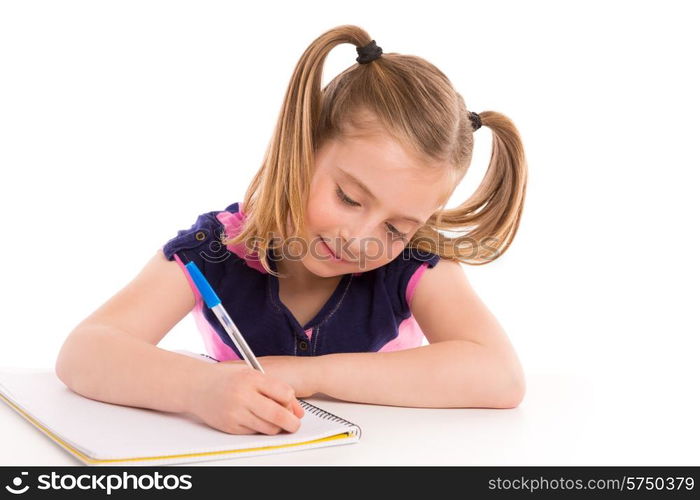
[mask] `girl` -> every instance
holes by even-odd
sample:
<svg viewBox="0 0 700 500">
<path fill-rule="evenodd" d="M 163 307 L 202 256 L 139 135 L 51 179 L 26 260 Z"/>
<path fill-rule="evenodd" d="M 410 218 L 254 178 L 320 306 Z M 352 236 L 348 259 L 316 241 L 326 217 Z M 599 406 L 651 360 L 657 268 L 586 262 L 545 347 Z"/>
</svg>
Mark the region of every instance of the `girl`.
<svg viewBox="0 0 700 500">
<path fill-rule="evenodd" d="M 508 248 L 518 229 L 526 191 L 526 162 L 519 134 L 510 120 L 498 112 L 469 113 L 462 97 L 439 69 L 419 57 L 383 52 L 364 30 L 347 24 L 328 31 L 312 42 L 297 64 L 265 159 L 241 202 L 203 214 L 161 247 L 134 280 L 75 328 L 64 343 L 56 363 L 57 376 L 72 389 L 88 397 L 109 402 L 196 415 L 212 427 L 231 433 L 296 431 L 304 414 L 296 399 L 320 392 L 347 401 L 403 406 L 515 408 L 522 399 L 525 385 L 522 367 L 503 329 L 468 284 L 460 262 L 477 265 L 494 261 Z M 264 374 L 247 366 L 221 326 L 204 304 L 183 265 L 193 260 L 213 286 L 263 366 Z M 471 164 L 474 132 L 484 125 L 493 132 L 492 157 L 484 180 L 472 197 L 451 210 L 444 207 Z M 210 355 L 221 363 L 209 363 L 155 346 L 189 311 L 194 315 Z M 323 65 L 328 52 L 343 42 L 357 46 L 357 62 L 320 89 Z M 438 230 L 467 231 L 451 239 Z"/>
</svg>

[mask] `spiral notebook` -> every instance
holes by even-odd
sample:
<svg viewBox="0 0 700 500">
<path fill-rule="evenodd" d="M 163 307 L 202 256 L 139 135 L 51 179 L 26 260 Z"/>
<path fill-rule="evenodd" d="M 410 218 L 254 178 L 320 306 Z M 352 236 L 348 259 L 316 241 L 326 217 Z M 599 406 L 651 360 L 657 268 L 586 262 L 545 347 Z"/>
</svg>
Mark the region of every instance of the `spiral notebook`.
<svg viewBox="0 0 700 500">
<path fill-rule="evenodd" d="M 65 450 L 87 465 L 162 465 L 228 459 L 239 457 L 271 454 L 354 443 L 360 439 L 361 427 L 303 400 L 298 400 L 305 411 L 300 428 L 294 433 L 239 435 L 229 434 L 211 427 L 193 416 L 101 402 L 81 396 L 71 390 L 50 370 L 27 368 L 0 368 L 0 398 Z M 176 352 L 197 356 L 183 351 Z M 200 357 L 205 362 L 205 354 Z"/>
</svg>

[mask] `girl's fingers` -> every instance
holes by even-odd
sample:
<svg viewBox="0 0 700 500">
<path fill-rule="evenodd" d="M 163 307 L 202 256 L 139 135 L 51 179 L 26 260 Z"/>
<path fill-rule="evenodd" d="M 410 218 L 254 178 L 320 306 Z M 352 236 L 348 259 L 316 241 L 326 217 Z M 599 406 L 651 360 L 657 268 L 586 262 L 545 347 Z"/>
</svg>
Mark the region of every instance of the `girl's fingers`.
<svg viewBox="0 0 700 500">
<path fill-rule="evenodd" d="M 244 425 L 249 428 L 257 432 L 269 435 L 278 434 L 281 430 L 279 426 L 273 424 L 256 415 L 250 408 L 244 417 Z"/>
<path fill-rule="evenodd" d="M 238 424 L 238 430 L 237 428 L 236 434 L 254 434 L 259 432 L 246 426 Z"/>
<path fill-rule="evenodd" d="M 290 406 L 290 411 L 292 411 L 298 418 L 302 418 L 304 414 L 304 410 L 297 399 L 295 399 L 295 400 Z"/>
<path fill-rule="evenodd" d="M 289 432 L 295 432 L 300 427 L 301 423 L 298 417 L 286 407 L 267 397 L 261 394 L 256 394 L 250 407 L 251 411 L 259 418 L 277 427 L 282 428 Z"/>
<path fill-rule="evenodd" d="M 304 413 L 304 411 L 299 402 L 295 397 L 294 401 L 290 402 L 286 407 L 289 411 L 299 418 L 303 417 Z"/>
<path fill-rule="evenodd" d="M 284 406 L 286 406 L 290 403 L 296 400 L 294 390 L 291 386 L 278 379 L 267 376 L 260 378 L 260 384 L 258 384 L 258 390 L 267 397 L 272 399 Z"/>
</svg>

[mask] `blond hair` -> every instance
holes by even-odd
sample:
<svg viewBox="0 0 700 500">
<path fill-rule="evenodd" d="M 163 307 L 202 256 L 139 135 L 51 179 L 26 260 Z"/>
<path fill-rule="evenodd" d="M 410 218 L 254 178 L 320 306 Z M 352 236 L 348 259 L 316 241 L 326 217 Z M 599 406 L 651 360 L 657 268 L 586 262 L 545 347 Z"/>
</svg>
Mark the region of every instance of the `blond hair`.
<svg viewBox="0 0 700 500">
<path fill-rule="evenodd" d="M 527 167 L 522 143 L 516 127 L 506 116 L 494 111 L 480 111 L 481 124 L 492 131 L 493 137 L 491 158 L 484 178 L 472 196 L 453 209 L 443 208 L 449 197 L 466 173 L 471 162 L 473 146 L 473 126 L 463 99 L 445 75 L 432 64 L 419 57 L 387 52 L 368 64 L 354 64 L 338 75 L 322 89 L 321 82 L 324 61 L 329 52 L 339 44 L 350 43 L 360 48 L 373 40 L 363 29 L 352 25 L 343 25 L 327 31 L 313 41 L 299 59 L 289 83 L 273 136 L 268 144 L 263 163 L 247 190 L 241 209 L 247 215 L 240 232 L 232 237 L 221 236 L 224 246 L 245 243 L 245 247 L 257 256 L 267 272 L 279 276 L 270 269 L 267 253 L 271 246 L 270 235 L 276 234 L 285 239 L 305 234 L 305 212 L 315 153 L 326 140 L 347 135 L 351 126 L 361 131 L 380 128 L 405 145 L 420 158 L 448 162 L 454 181 L 441 206 L 411 238 L 406 246 L 471 265 L 480 265 L 493 261 L 505 252 L 517 232 L 525 198 Z M 443 235 L 440 230 L 466 233 L 453 238 Z M 371 120 L 363 120 L 362 115 L 371 116 Z"/>
</svg>

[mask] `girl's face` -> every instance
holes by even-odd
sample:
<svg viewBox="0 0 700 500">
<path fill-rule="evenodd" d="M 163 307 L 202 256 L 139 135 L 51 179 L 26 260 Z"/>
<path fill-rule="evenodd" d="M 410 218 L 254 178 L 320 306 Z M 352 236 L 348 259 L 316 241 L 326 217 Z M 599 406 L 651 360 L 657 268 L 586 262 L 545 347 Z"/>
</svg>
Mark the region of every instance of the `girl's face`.
<svg viewBox="0 0 700 500">
<path fill-rule="evenodd" d="M 318 276 L 327 277 L 354 272 L 363 272 L 385 265 L 401 253 L 412 236 L 440 206 L 452 187 L 447 164 L 432 163 L 430 168 L 416 160 L 397 142 L 385 135 L 374 135 L 369 137 L 328 140 L 317 152 L 307 207 L 307 241 L 309 245 L 302 262 L 307 269 Z"/>
</svg>

